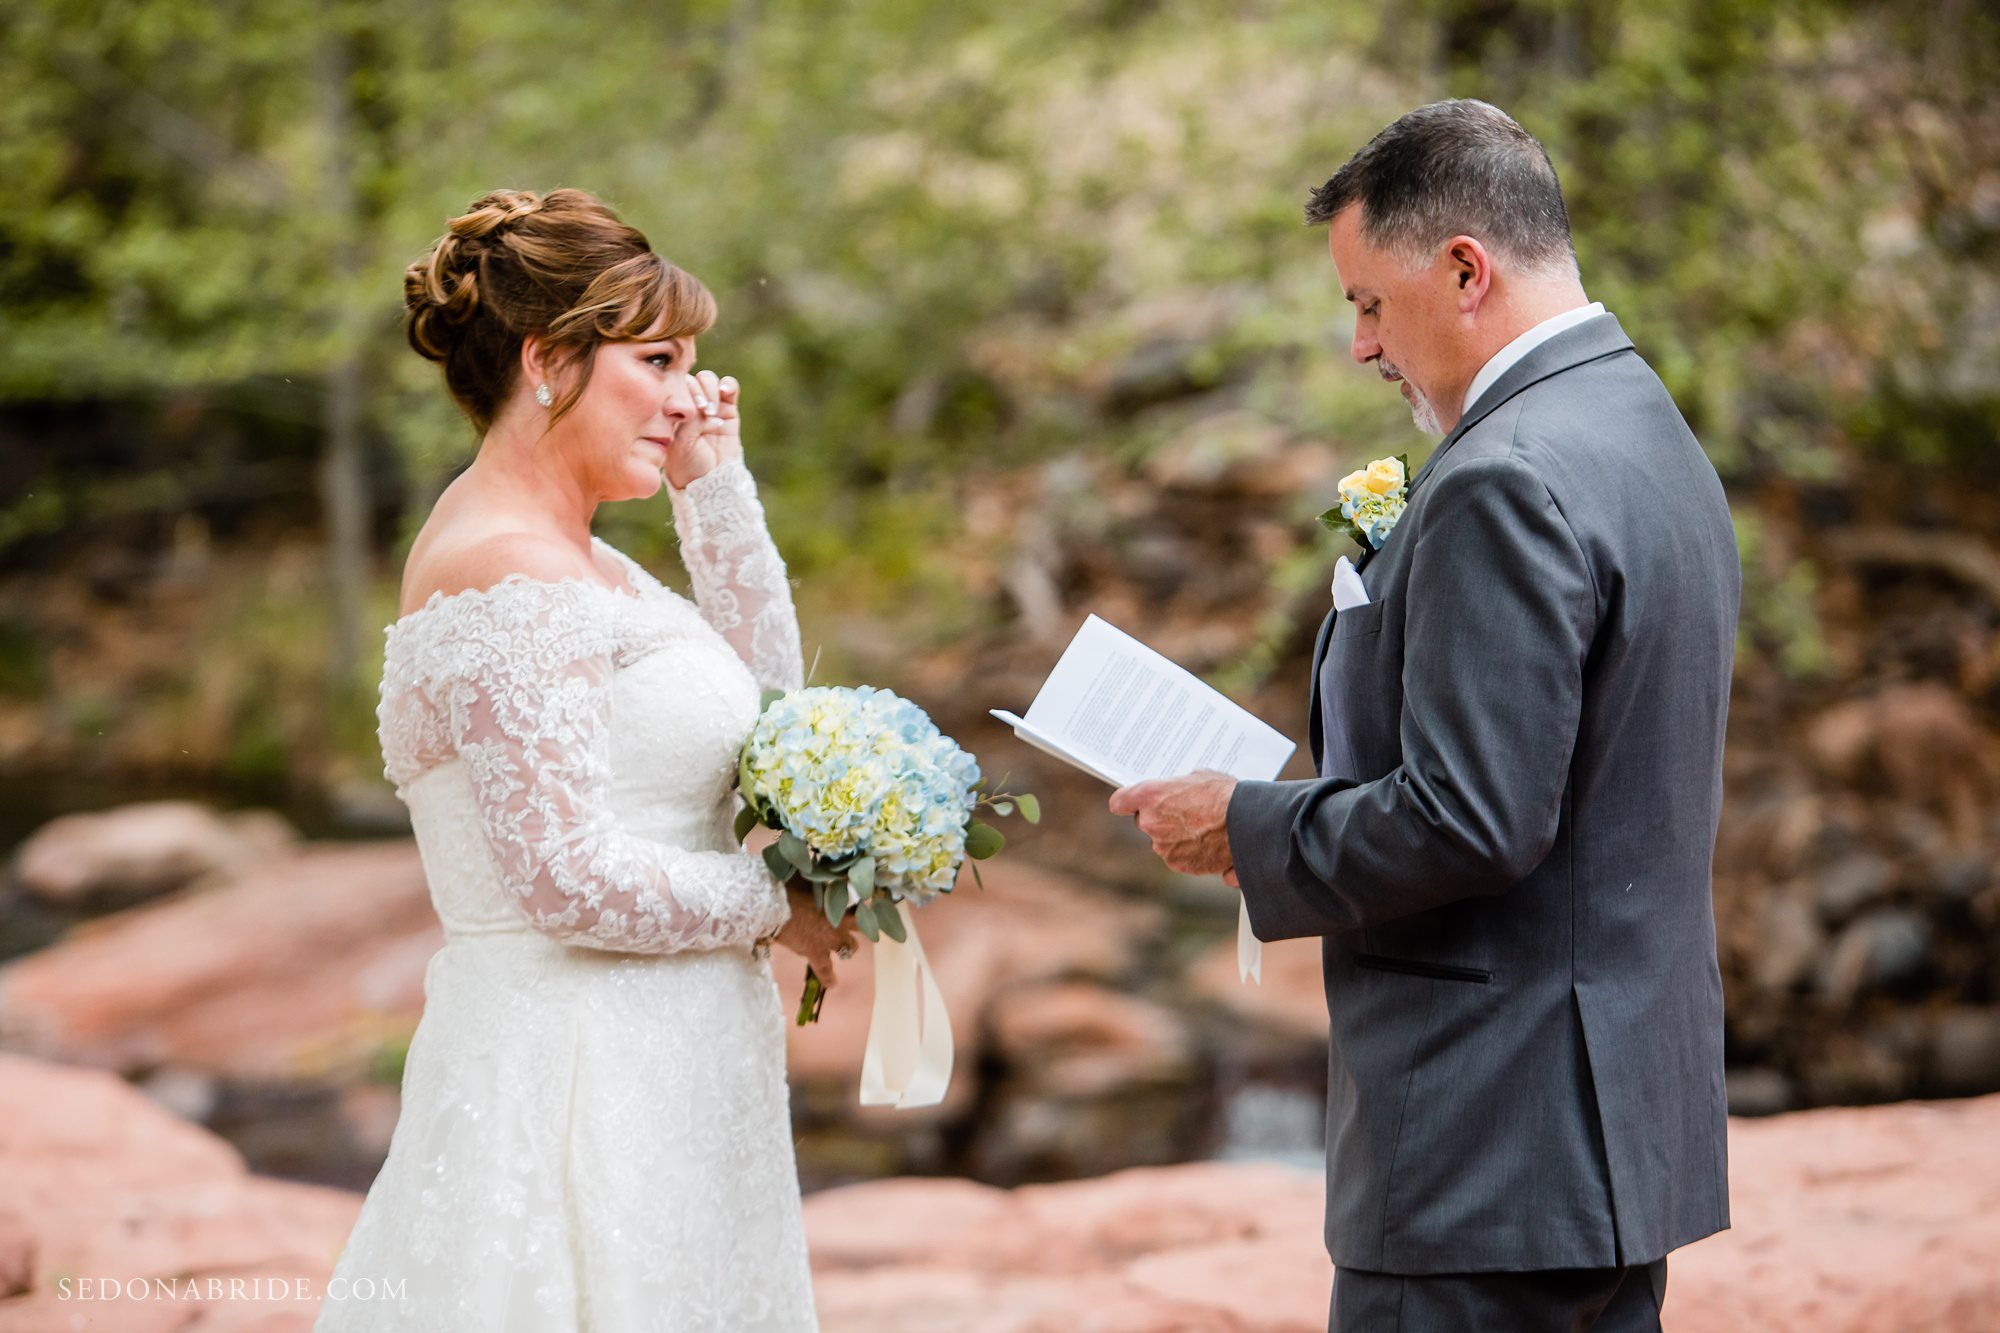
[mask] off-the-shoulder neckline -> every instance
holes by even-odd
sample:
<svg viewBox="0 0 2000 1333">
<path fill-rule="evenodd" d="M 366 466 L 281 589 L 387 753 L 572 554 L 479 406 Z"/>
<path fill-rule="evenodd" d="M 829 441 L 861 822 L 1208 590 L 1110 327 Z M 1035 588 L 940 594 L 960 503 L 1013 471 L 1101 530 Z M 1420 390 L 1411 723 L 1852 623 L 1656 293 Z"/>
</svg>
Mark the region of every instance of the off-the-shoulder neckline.
<svg viewBox="0 0 2000 1333">
<path fill-rule="evenodd" d="M 644 589 L 635 583 L 639 568 L 635 561 L 593 533 L 590 542 L 609 551 L 628 568 L 628 581 L 634 582 L 634 589 L 628 592 L 583 576 L 566 576 L 555 579 L 538 578 L 519 571 L 509 573 L 486 587 L 461 589 L 453 592 L 433 591 L 423 603 L 385 626 L 385 633 L 390 633 L 447 604 L 456 602 L 485 600 L 504 589 L 522 586 L 558 587 L 574 585 L 580 588 L 594 588 L 622 601 L 635 602 L 642 600 Z"/>
</svg>

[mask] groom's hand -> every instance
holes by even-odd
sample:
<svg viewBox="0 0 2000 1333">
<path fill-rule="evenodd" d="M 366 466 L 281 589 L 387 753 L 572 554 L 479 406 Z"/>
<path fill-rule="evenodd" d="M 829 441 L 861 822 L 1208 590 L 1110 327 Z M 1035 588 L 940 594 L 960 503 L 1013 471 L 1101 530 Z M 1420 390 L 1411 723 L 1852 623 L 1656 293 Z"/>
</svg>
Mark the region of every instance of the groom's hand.
<svg viewBox="0 0 2000 1333">
<path fill-rule="evenodd" d="M 1171 870 L 1194 875 L 1222 875 L 1228 884 L 1236 884 L 1225 819 L 1237 779 L 1207 769 L 1181 778 L 1145 781 L 1117 789 L 1110 797 L 1109 810 L 1115 815 L 1135 815 L 1139 830 L 1151 839 L 1155 852 Z"/>
</svg>

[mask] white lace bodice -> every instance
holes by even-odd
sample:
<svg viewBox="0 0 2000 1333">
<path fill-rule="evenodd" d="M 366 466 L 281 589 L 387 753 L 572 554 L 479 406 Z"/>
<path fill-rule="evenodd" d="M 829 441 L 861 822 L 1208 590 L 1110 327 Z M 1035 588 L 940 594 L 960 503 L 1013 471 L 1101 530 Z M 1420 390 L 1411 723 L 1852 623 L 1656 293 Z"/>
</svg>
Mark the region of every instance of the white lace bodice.
<svg viewBox="0 0 2000 1333">
<path fill-rule="evenodd" d="M 670 496 L 696 600 L 678 596 L 620 553 L 630 591 L 583 579 L 505 578 L 487 589 L 437 595 L 389 627 L 378 719 L 386 772 L 407 806 L 446 940 L 425 968 L 423 1015 L 407 1050 L 396 1133 L 326 1290 L 315 1333 L 811 1333 L 816 1328 L 785 1077 L 786 1019 L 768 958 L 747 946 L 783 923 L 787 901 L 762 864 L 733 838 L 737 755 L 757 716 L 760 688 L 800 684 L 800 646 L 789 588 L 747 470 L 732 461 Z"/>
<path fill-rule="evenodd" d="M 580 578 L 548 582 L 511 574 L 489 588 L 437 595 L 389 627 L 377 720 L 387 776 L 408 805 L 438 911 L 448 932 L 477 933 L 527 926 L 572 945 L 646 954 L 750 944 L 783 923 L 786 900 L 758 857 L 742 852 L 731 833 L 738 751 L 755 721 L 760 688 L 797 689 L 801 676 L 799 636 L 788 584 L 747 468 L 734 459 L 670 496 L 697 602 L 691 603 L 599 539 L 627 567 L 633 594 Z"/>
</svg>

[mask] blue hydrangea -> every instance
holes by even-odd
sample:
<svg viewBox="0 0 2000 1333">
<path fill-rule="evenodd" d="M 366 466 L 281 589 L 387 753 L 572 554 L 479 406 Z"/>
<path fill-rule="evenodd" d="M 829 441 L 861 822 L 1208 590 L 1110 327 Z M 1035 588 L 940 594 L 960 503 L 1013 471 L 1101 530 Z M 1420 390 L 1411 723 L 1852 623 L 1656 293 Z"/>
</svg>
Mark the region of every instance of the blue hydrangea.
<svg viewBox="0 0 2000 1333">
<path fill-rule="evenodd" d="M 836 860 L 859 852 L 875 857 L 876 883 L 896 897 L 921 901 L 952 886 L 964 857 L 965 837 L 982 775 L 975 760 L 940 730 L 922 709 L 890 691 L 863 687 L 811 687 L 791 693 L 766 709 L 748 740 L 743 768 L 746 793 L 776 813 L 782 826 L 806 842 L 823 859 Z"/>
</svg>

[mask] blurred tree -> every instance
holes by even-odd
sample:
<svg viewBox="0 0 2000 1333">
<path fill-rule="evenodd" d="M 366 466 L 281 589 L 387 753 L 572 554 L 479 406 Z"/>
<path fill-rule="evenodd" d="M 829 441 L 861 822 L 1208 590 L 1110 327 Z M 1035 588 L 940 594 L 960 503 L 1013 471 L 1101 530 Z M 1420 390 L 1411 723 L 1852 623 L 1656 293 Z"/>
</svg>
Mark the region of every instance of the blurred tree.
<svg viewBox="0 0 2000 1333">
<path fill-rule="evenodd" d="M 1846 487 L 1860 452 L 1995 473 L 2000 322 L 1996 17 L 1970 0 L 1923 6 L 1793 0 L 1424 0 L 1402 7 L 1283 0 L 1249 11 L 1214 0 L 1028 0 L 1003 8 L 866 0 L 830 8 L 800 0 L 589 1 L 556 8 L 515 0 L 342 0 L 306 9 L 284 0 L 104 0 L 78 7 L 0 0 L 0 171 L 15 189 L 0 229 L 0 406 L 195 395 L 318 433 L 329 612 L 325 683 L 353 695 L 371 688 L 361 656 L 379 461 L 403 467 L 405 524 L 416 521 L 474 444 L 427 365 L 400 347 L 400 271 L 466 202 L 495 185 L 592 188 L 716 290 L 724 312 L 702 358 L 744 379 L 753 445 L 798 573 L 841 569 L 840 597 L 892 579 L 935 579 L 909 606 L 960 595 L 921 553 L 952 535 L 952 486 L 996 463 L 1079 450 L 1135 458 L 1199 434 L 1220 411 L 1252 412 L 1287 439 L 1328 441 L 1349 458 L 1410 448 L 1407 414 L 1344 360 L 1345 319 L 1320 239 L 1298 225 L 1303 196 L 1376 129 L 1412 104 L 1455 91 L 1495 100 L 1544 137 L 1567 183 L 1587 284 L 1620 313 L 1732 481 Z M 657 562 L 667 538 L 647 507 L 606 514 L 607 534 Z M 45 493 L 0 510 L 0 546 L 63 521 Z M 1323 497 L 1297 497 L 1302 523 Z"/>
</svg>

